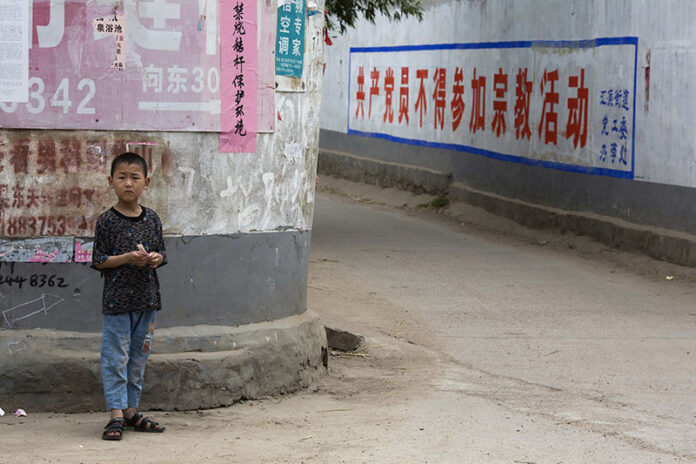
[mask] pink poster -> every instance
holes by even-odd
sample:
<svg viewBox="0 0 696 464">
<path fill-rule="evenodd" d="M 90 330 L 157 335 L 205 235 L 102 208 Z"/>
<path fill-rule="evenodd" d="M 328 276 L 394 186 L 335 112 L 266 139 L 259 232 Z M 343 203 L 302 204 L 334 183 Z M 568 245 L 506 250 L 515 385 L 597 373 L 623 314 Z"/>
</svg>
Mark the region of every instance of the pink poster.
<svg viewBox="0 0 696 464">
<path fill-rule="evenodd" d="M 234 8 L 237 3 L 244 5 L 244 26 L 249 38 L 256 37 L 256 2 L 216 0 L 135 0 L 119 2 L 107 2 L 100 0 L 34 0 L 29 58 L 28 101 L 24 103 L 0 102 L 0 128 L 39 128 L 164 131 L 221 131 L 221 122 L 230 116 L 222 113 L 222 79 L 220 45 L 221 34 L 234 33 Z M 246 73 L 253 66 L 249 61 L 244 67 L 246 82 L 244 99 L 245 127 L 248 134 L 260 127 L 273 129 L 273 113 L 264 111 L 257 114 L 256 84 L 274 78 L 261 75 L 259 81 Z M 252 40 L 245 51 L 245 59 L 256 62 L 257 48 L 261 48 L 261 56 L 270 56 L 274 46 L 273 34 L 260 34 L 260 41 Z M 259 99 L 271 103 L 274 89 L 264 86 L 259 91 Z M 222 16 L 222 5 L 231 10 Z"/>
<path fill-rule="evenodd" d="M 257 103 L 258 64 L 257 59 L 257 0 L 221 0 L 221 80 L 223 84 L 221 92 L 222 110 L 220 137 L 220 152 L 235 152 L 250 153 L 256 151 L 257 117 L 256 113 Z"/>
</svg>

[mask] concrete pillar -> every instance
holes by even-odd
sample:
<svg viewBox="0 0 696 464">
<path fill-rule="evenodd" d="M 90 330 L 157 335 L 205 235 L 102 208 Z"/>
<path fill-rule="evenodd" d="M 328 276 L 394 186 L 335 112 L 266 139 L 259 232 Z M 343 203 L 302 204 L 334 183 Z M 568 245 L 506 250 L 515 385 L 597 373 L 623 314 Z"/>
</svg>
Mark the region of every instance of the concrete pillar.
<svg viewBox="0 0 696 464">
<path fill-rule="evenodd" d="M 291 391 L 308 386 L 325 374 L 326 336 L 320 319 L 306 309 L 306 291 L 317 155 L 322 66 L 322 15 L 305 16 L 303 77 L 293 78 L 273 76 L 277 2 L 258 1 L 258 14 L 248 20 L 258 25 L 258 107 L 245 109 L 259 116 L 255 152 L 229 153 L 220 152 L 220 114 L 209 117 L 192 110 L 181 109 L 181 124 L 169 121 L 173 112 L 164 103 L 197 101 L 199 109 L 220 99 L 214 80 L 219 77 L 220 52 L 216 45 L 220 30 L 233 27 L 222 2 L 199 13 L 197 2 L 165 3 L 171 17 L 149 18 L 150 10 L 134 11 L 129 1 L 114 17 L 111 2 L 66 3 L 64 34 L 44 46 L 36 39 L 29 52 L 29 102 L 0 102 L 0 252 L 0 394 L 5 408 L 64 411 L 103 409 L 99 364 L 102 283 L 99 273 L 89 267 L 94 221 L 117 200 L 106 184 L 112 157 L 125 150 L 136 151 L 147 160 L 153 180 L 140 203 L 154 209 L 162 219 L 169 263 L 159 271 L 163 301 L 147 374 L 142 408 L 187 409 L 227 405 L 238 399 Z M 115 38 L 96 38 L 91 21 L 125 16 L 125 71 L 111 69 L 113 54 L 99 55 Z M 118 89 L 144 89 L 135 100 L 142 110 L 145 97 L 161 98 L 155 110 L 131 120 L 125 113 L 135 111 L 130 98 Z M 178 50 L 149 49 L 141 35 L 165 32 L 180 39 Z M 33 24 L 50 24 L 51 1 L 34 1 Z M 149 86 L 154 68 L 163 69 L 160 93 Z M 173 91 L 177 76 L 188 78 L 186 90 Z M 185 62 L 180 47 L 191 47 L 199 53 Z M 123 115 L 113 116 L 103 105 L 104 100 Z M 89 111 L 89 121 L 75 111 L 80 105 Z M 93 84 L 96 94 L 85 103 Z M 39 96 L 44 108 L 36 112 Z"/>
</svg>

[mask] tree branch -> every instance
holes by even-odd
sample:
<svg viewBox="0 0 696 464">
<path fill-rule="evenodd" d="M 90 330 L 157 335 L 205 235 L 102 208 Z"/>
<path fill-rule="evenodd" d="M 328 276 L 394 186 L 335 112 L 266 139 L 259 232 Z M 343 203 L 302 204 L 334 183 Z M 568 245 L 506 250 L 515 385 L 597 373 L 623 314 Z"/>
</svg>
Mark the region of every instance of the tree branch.
<svg viewBox="0 0 696 464">
<path fill-rule="evenodd" d="M 405 17 L 413 16 L 422 21 L 423 9 L 420 0 L 326 0 L 327 21 L 327 28 L 331 31 L 338 29 L 341 35 L 345 32 L 348 27 L 354 27 L 355 23 L 362 17 L 371 22 L 374 23 L 377 14 L 385 15 L 390 21 L 398 21 Z"/>
</svg>

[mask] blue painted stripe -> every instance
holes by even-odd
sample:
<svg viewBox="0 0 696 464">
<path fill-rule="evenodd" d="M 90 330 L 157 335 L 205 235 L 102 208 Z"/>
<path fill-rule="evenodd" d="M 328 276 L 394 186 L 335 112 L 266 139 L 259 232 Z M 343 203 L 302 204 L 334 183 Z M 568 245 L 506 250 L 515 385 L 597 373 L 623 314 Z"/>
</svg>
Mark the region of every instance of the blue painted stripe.
<svg viewBox="0 0 696 464">
<path fill-rule="evenodd" d="M 347 127 L 350 131 L 351 101 L 351 94 L 352 96 L 351 90 L 352 78 L 351 74 L 352 66 L 351 67 L 352 59 L 352 54 L 349 54 L 348 69 L 348 92 L 346 96 L 347 100 Z"/>
<path fill-rule="evenodd" d="M 382 133 L 365 132 L 348 128 L 348 134 L 387 140 L 392 142 L 401 143 L 431 148 L 437 148 L 469 153 L 499 160 L 513 162 L 531 166 L 537 166 L 565 171 L 607 176 L 619 178 L 633 179 L 633 172 L 604 168 L 575 165 L 535 159 L 514 155 L 500 153 L 493 151 L 465 145 L 446 143 L 423 141 L 425 140 L 403 138 Z"/>
<path fill-rule="evenodd" d="M 635 172 L 635 145 L 636 123 L 636 101 L 637 79 L 637 73 L 638 45 L 637 40 L 634 46 L 635 50 L 634 59 L 634 75 L 633 98 L 633 118 L 632 141 L 632 159 L 631 172 L 634 176 Z"/>
<path fill-rule="evenodd" d="M 536 47 L 545 48 L 592 48 L 610 45 L 638 45 L 638 37 L 627 36 L 625 37 L 610 37 L 582 40 L 571 40 L 555 41 L 543 40 L 521 41 L 488 42 L 472 43 L 454 43 L 432 44 L 387 46 L 363 47 L 350 47 L 350 53 L 400 52 L 407 51 L 440 50 L 475 49 L 495 49 L 528 48 Z"/>
<path fill-rule="evenodd" d="M 396 46 L 366 47 L 350 47 L 348 76 L 349 80 L 347 133 L 349 134 L 382 139 L 398 143 L 434 148 L 454 150 L 505 161 L 566 171 L 628 179 L 633 179 L 635 171 L 635 149 L 637 69 L 638 37 L 630 36 L 623 37 L 610 37 L 571 41 L 544 41 L 540 40 L 526 41 L 433 44 Z M 382 133 L 361 131 L 350 128 L 350 112 L 351 62 L 353 53 L 393 52 L 406 51 L 431 50 L 484 49 L 519 48 L 543 47 L 550 48 L 591 48 L 608 45 L 633 45 L 635 50 L 634 55 L 633 120 L 631 167 L 630 171 L 626 171 L 604 168 L 575 165 L 534 159 L 521 156 L 500 153 L 493 151 L 465 145 L 447 143 L 431 142 L 425 140 L 404 138 Z"/>
</svg>

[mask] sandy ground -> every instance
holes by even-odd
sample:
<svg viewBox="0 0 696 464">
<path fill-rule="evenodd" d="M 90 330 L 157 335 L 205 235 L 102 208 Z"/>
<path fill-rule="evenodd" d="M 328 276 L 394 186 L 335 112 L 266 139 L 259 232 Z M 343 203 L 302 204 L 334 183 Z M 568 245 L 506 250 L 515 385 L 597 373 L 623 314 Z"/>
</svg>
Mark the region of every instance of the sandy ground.
<svg viewBox="0 0 696 464">
<path fill-rule="evenodd" d="M 318 194 L 309 278 L 308 307 L 319 313 L 326 324 L 365 335 L 367 344 L 356 353 L 333 353 L 329 360 L 329 375 L 314 389 L 213 410 L 150 413 L 169 429 L 162 435 L 128 432 L 121 443 L 99 440 L 106 414 L 32 414 L 22 418 L 0 417 L 0 463 L 99 463 L 131 461 L 142 463 L 580 463 L 696 463 L 696 322 L 695 271 L 612 250 L 583 238 L 530 231 L 465 205 L 451 208 L 450 214 L 420 206 L 432 198 L 322 178 L 323 189 L 345 192 L 342 196 L 326 193 Z"/>
</svg>

